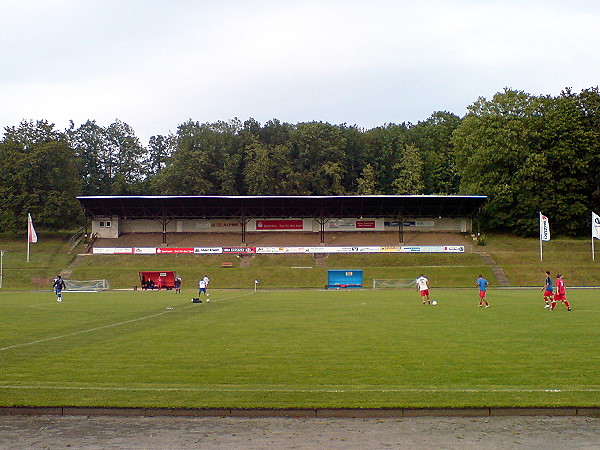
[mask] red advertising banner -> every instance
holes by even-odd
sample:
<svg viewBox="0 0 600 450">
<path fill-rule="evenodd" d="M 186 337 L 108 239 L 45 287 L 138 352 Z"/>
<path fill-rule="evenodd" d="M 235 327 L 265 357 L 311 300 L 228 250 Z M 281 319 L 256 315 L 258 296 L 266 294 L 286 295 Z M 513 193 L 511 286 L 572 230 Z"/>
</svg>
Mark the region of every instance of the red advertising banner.
<svg viewBox="0 0 600 450">
<path fill-rule="evenodd" d="M 294 219 L 290 220 L 256 220 L 256 230 L 288 230 L 292 229 L 301 230 L 304 228 L 304 224 L 303 220 L 299 219 Z"/>
<path fill-rule="evenodd" d="M 250 253 L 256 253 L 256 248 L 254 247 L 223 247 L 222 250 L 223 253 L 241 253 L 245 254 Z"/>
<path fill-rule="evenodd" d="M 156 253 L 161 254 L 193 254 L 194 252 L 194 248 L 170 248 L 166 247 L 164 248 L 158 248 L 156 249 Z"/>
<path fill-rule="evenodd" d="M 376 228 L 376 223 L 373 219 L 373 221 L 363 221 L 357 220 L 356 223 L 356 228 L 365 229 L 372 229 Z"/>
</svg>

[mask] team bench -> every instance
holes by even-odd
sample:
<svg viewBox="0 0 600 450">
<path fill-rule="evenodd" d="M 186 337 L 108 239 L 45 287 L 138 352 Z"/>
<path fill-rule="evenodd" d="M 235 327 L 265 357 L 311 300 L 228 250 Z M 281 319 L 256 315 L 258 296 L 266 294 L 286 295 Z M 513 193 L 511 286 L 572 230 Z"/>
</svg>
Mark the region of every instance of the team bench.
<svg viewBox="0 0 600 450">
<path fill-rule="evenodd" d="M 221 267 L 233 267 L 233 263 L 231 262 L 222 262 L 221 265 Z"/>
</svg>

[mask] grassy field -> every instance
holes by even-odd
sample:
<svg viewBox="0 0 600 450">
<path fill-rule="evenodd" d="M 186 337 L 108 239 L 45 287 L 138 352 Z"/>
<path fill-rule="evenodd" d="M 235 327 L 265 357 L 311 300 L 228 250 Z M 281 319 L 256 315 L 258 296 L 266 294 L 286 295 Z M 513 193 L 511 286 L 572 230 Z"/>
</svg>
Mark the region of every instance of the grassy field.
<svg viewBox="0 0 600 450">
<path fill-rule="evenodd" d="M 422 306 L 416 291 L 316 291 L 213 291 L 210 304 L 192 304 L 189 299 L 197 292 L 190 289 L 179 295 L 172 292 L 111 291 L 100 293 L 64 293 L 64 303 L 57 303 L 51 292 L 0 292 L 0 405 L 43 405 L 185 407 L 353 407 L 600 406 L 600 331 L 597 325 L 600 312 L 597 290 L 569 290 L 572 312 L 559 303 L 555 312 L 544 310 L 540 290 L 489 290 L 490 309 L 477 308 L 477 290 L 433 290 L 433 297 L 439 306 Z"/>
</svg>

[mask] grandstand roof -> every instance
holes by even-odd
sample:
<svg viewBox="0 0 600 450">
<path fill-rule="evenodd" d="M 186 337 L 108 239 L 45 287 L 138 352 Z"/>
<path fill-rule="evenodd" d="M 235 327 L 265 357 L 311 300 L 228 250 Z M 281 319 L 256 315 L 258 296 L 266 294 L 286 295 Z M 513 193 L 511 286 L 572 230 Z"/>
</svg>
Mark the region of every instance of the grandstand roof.
<svg viewBox="0 0 600 450">
<path fill-rule="evenodd" d="M 186 218 L 190 219 L 207 218 L 235 219 L 246 218 L 331 218 L 360 217 L 378 218 L 437 217 L 476 217 L 487 198 L 486 196 L 426 195 L 369 195 L 367 196 L 84 196 L 78 197 L 87 218 L 102 217 L 118 217 L 126 219 L 163 219 Z"/>
</svg>

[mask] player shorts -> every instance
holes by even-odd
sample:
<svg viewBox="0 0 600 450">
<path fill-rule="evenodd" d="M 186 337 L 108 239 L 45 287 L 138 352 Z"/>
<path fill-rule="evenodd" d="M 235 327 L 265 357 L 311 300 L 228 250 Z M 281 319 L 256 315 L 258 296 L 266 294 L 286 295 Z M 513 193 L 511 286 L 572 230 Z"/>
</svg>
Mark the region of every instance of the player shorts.
<svg viewBox="0 0 600 450">
<path fill-rule="evenodd" d="M 206 295 L 206 288 L 199 288 L 199 293 L 205 293 Z"/>
<path fill-rule="evenodd" d="M 486 291 L 479 291 L 479 297 L 481 298 L 485 298 L 486 296 Z"/>
<path fill-rule="evenodd" d="M 544 291 L 544 292 L 543 296 L 546 297 L 551 297 L 553 296 L 553 292 L 551 291 Z"/>
<path fill-rule="evenodd" d="M 424 297 L 429 295 L 429 290 L 427 289 L 423 289 L 425 290 L 421 290 L 420 293 L 421 297 Z"/>
<path fill-rule="evenodd" d="M 560 301 L 562 302 L 566 301 L 566 294 L 555 294 L 554 296 L 554 300 L 556 301 Z"/>
</svg>

